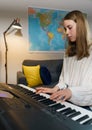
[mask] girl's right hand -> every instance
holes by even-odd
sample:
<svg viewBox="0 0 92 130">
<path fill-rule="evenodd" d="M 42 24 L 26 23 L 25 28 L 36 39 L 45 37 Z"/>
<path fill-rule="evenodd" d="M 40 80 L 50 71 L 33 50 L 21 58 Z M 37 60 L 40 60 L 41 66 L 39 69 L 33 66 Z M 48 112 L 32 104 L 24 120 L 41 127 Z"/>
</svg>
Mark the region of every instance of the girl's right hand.
<svg viewBox="0 0 92 130">
<path fill-rule="evenodd" d="M 36 88 L 36 92 L 37 94 L 42 93 L 47 93 L 51 94 L 57 91 L 58 89 L 58 87 L 56 86 L 52 88 L 40 87 Z"/>
</svg>

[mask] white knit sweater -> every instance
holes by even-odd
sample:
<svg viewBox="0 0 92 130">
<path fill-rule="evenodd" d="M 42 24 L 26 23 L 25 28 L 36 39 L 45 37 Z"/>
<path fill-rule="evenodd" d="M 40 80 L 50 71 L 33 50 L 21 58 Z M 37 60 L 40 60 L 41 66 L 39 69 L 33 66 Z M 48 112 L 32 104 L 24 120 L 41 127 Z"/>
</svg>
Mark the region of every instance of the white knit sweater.
<svg viewBox="0 0 92 130">
<path fill-rule="evenodd" d="M 65 88 L 66 87 L 66 83 L 69 87 L 69 88 L 72 92 L 72 96 L 70 100 L 72 103 L 82 106 L 90 106 L 91 108 L 92 104 L 92 52 L 91 50 L 90 55 L 88 58 L 84 58 L 80 60 L 77 60 L 75 56 L 73 57 L 68 57 L 66 58 L 65 56 L 64 60 L 63 69 L 59 79 L 59 83 L 55 86 L 57 86 L 61 89 Z"/>
</svg>

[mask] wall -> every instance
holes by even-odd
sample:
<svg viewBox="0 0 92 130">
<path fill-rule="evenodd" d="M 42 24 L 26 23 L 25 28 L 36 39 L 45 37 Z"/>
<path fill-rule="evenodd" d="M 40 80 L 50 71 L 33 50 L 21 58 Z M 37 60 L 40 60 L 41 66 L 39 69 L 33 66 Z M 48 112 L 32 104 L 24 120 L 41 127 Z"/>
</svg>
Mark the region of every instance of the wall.
<svg viewBox="0 0 92 130">
<path fill-rule="evenodd" d="M 62 52 L 60 53 L 39 53 L 29 52 L 29 48 L 28 33 L 28 19 L 27 10 L 27 9 L 23 11 L 25 12 L 20 12 L 6 11 L 0 12 L 0 35 L 1 33 L 0 38 L 0 82 L 5 82 L 5 46 L 4 42 L 3 33 L 8 27 L 14 19 L 15 18 L 20 18 L 20 21 L 22 25 L 22 32 L 23 36 L 21 37 L 14 35 L 15 31 L 13 33 L 12 30 L 10 30 L 8 35 L 7 36 L 8 52 L 8 83 L 16 84 L 16 75 L 17 71 L 22 69 L 22 61 L 25 59 L 52 59 L 56 58 L 58 59 L 63 57 L 63 53 Z"/>
<path fill-rule="evenodd" d="M 88 18 L 89 27 L 91 35 L 91 40 L 92 38 L 92 16 L 88 15 L 87 19 Z"/>
</svg>

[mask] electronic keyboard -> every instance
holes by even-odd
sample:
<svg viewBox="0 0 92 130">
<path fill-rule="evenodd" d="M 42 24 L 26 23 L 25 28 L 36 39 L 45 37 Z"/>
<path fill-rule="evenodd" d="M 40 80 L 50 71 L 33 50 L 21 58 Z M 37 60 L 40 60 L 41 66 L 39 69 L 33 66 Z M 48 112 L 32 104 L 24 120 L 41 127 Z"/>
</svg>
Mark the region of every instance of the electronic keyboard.
<svg viewBox="0 0 92 130">
<path fill-rule="evenodd" d="M 19 84 L 12 87 L 11 85 L 0 84 L 0 90 L 8 92 L 14 97 L 10 98 L 1 98 L 0 101 L 0 111 L 1 109 L 0 116 L 0 120 L 2 128 L 5 129 L 8 127 L 8 130 L 44 130 L 57 130 L 92 130 L 92 112 L 81 107 L 75 105 L 69 102 L 56 102 L 49 99 L 50 95 L 42 93 L 38 94 L 36 94 L 36 90 L 33 88 L 31 88 L 22 84 Z"/>
</svg>

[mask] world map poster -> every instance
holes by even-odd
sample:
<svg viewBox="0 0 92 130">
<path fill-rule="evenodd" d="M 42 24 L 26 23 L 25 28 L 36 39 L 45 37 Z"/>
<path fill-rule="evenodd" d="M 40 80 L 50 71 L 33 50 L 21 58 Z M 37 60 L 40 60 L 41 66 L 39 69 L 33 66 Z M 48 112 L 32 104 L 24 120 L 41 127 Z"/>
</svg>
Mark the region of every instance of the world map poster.
<svg viewBox="0 0 92 130">
<path fill-rule="evenodd" d="M 28 10 L 28 21 L 29 37 L 29 41 L 30 45 L 29 50 L 32 51 L 61 51 L 65 49 L 65 39 L 66 41 L 64 31 L 62 24 L 63 17 L 66 15 L 67 11 L 55 10 L 49 9 L 35 8 L 29 7 Z"/>
</svg>

